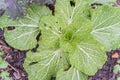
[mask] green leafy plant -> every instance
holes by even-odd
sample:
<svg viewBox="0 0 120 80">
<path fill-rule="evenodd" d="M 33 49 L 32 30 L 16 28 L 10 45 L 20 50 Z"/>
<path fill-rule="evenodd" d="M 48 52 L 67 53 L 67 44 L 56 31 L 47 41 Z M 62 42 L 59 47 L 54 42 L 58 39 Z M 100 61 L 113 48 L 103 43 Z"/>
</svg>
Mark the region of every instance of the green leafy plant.
<svg viewBox="0 0 120 80">
<path fill-rule="evenodd" d="M 15 26 L 15 29 L 11 31 L 8 31 L 6 28 L 5 31 L 5 35 L 4 33 L 7 42 L 14 47 L 18 49 L 24 50 L 31 49 L 37 44 L 36 36 L 39 34 L 40 30 L 38 26 L 40 19 L 41 16 L 46 15 L 51 12 L 49 10 L 49 9 L 44 6 L 40 7 L 36 5 L 33 5 L 29 7 L 27 11 L 28 11 L 28 14 L 23 18 L 15 21 L 14 19 L 14 21 L 10 19 L 8 19 L 6 14 L 2 16 L 0 21 L 2 24 L 1 23 L 2 27 L 11 26 Z M 7 22 L 9 23 L 6 23 Z"/>
<path fill-rule="evenodd" d="M 1 18 L 0 23 L 1 21 L 1 28 L 4 28 L 5 33 L 4 32 L 5 39 L 9 45 L 10 45 L 15 48 L 22 50 L 32 49 L 36 44 L 40 44 L 36 52 L 34 53 L 30 51 L 27 53 L 27 57 L 25 61 L 24 66 L 28 73 L 29 79 L 32 80 L 50 80 L 52 76 L 53 77 L 56 77 L 57 80 L 64 80 L 62 79 L 69 80 L 87 80 L 88 75 L 93 75 L 98 71 L 96 70 L 100 69 L 105 62 L 106 60 L 106 56 L 105 51 L 113 49 L 120 47 L 119 43 L 120 43 L 119 33 L 120 25 L 120 11 L 119 7 L 113 7 L 107 4 L 112 2 L 114 1 L 110 0 L 106 1 L 104 5 L 101 6 L 94 9 L 93 10 L 90 6 L 90 2 L 91 3 L 97 2 L 97 0 L 73 0 L 71 5 L 70 0 L 57 0 L 55 6 L 55 15 L 52 15 L 50 10 L 47 7 L 43 6 L 32 5 L 28 8 L 27 12 L 28 12 L 26 16 L 23 18 L 15 21 L 7 19 L 7 16 L 4 14 Z M 12 30 L 8 30 L 8 28 L 5 28 L 7 26 L 13 26 L 16 28 Z M 35 39 L 40 32 L 41 35 L 38 41 Z M 101 4 L 104 0 L 98 0 Z M 4 22 L 8 20 L 8 23 Z M 87 16 L 90 15 L 91 17 Z"/>
<path fill-rule="evenodd" d="M 9 65 L 8 64 L 6 61 L 2 60 L 1 56 L 2 54 L 0 51 L 0 68 L 5 68 Z"/>
<path fill-rule="evenodd" d="M 0 77 L 1 77 L 6 80 L 10 80 L 9 75 L 10 74 L 6 71 L 2 71 L 4 72 L 0 73 Z M 0 58 L 0 69 L 4 69 L 7 68 L 8 64 L 6 61 L 2 60 L 2 58 Z M 0 57 L 2 55 L 1 51 L 0 53 Z"/>
<path fill-rule="evenodd" d="M 120 77 L 118 77 L 117 80 L 120 80 Z"/>
<path fill-rule="evenodd" d="M 5 71 L 1 73 L 0 76 L 1 77 L 3 78 L 1 79 L 10 80 L 9 75 L 9 73 Z"/>
<path fill-rule="evenodd" d="M 118 64 L 114 66 L 114 69 L 113 71 L 116 75 L 120 70 L 120 65 Z"/>
</svg>

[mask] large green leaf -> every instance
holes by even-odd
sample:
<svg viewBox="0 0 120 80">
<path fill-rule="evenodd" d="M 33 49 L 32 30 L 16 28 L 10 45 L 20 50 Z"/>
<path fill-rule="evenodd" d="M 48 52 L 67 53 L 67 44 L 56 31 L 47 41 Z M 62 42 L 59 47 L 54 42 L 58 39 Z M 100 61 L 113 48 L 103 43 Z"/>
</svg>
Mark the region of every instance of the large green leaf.
<svg viewBox="0 0 120 80">
<path fill-rule="evenodd" d="M 24 27 L 16 27 L 15 30 L 9 31 L 6 29 L 5 32 L 4 36 L 5 34 L 5 38 L 7 42 L 8 43 L 10 43 L 8 44 L 15 48 L 23 50 L 32 49 L 34 46 L 35 48 L 35 46 L 37 43 L 36 37 L 39 32 L 40 32 L 39 28 L 34 28 L 30 27 L 32 28 Z"/>
<path fill-rule="evenodd" d="M 91 33 L 95 38 L 105 46 L 107 50 L 115 49 L 120 47 L 120 17 L 119 13 L 120 15 L 120 9 L 118 8 L 116 8 L 105 6 L 98 8 L 94 10 L 93 11 L 92 16 L 92 20 L 94 27 L 92 32 Z"/>
<path fill-rule="evenodd" d="M 106 53 L 102 51 L 104 50 L 100 50 L 100 46 L 96 44 L 86 43 L 88 42 L 84 42 L 80 43 L 77 47 L 79 48 L 75 51 L 75 53 L 70 55 L 70 61 L 72 65 L 73 65 L 79 70 L 89 75 L 94 75 L 97 71 L 97 70 L 101 68 L 104 63 L 106 59 L 106 58 L 104 53 Z"/>
<path fill-rule="evenodd" d="M 83 11 L 85 7 L 86 2 L 83 0 L 74 0 L 75 4 L 75 6 L 71 6 L 70 4 L 70 0 L 57 0 L 56 3 L 55 7 L 56 7 L 55 11 L 56 11 L 57 18 L 61 18 L 65 24 L 66 23 L 68 25 L 72 23 L 74 20 L 75 18 L 76 20 L 76 16 L 77 18 Z"/>
<path fill-rule="evenodd" d="M 68 57 L 66 53 L 62 52 L 61 49 L 53 50 L 48 48 L 44 48 L 40 47 L 39 51 L 35 53 L 28 53 L 27 56 L 24 66 L 28 74 L 29 79 L 32 80 L 50 80 L 51 78 L 51 77 L 55 76 L 58 70 L 61 69 L 66 69 L 68 67 L 69 63 L 68 59 L 66 58 Z M 31 62 L 37 62 L 35 61 L 39 62 L 37 64 L 29 65 Z"/>
<path fill-rule="evenodd" d="M 6 26 L 15 26 L 15 29 L 14 30 L 10 30 L 10 31 L 7 29 L 5 29 L 5 38 L 8 44 L 15 48 L 22 50 L 25 50 L 33 48 L 37 43 L 36 37 L 40 31 L 41 30 L 37 27 L 40 25 L 38 25 L 40 21 L 40 18 L 44 15 L 46 15 L 50 13 L 49 9 L 44 6 L 41 6 L 31 5 L 30 8 L 29 7 L 27 12 L 29 13 L 23 18 L 18 20 L 19 21 L 14 21 L 10 22 L 12 21 L 10 20 L 7 21 L 12 24 L 7 24 Z M 3 21 L 7 19 L 6 17 L 2 22 L 1 25 L 5 25 L 3 24 L 7 22 L 3 22 Z"/>
<path fill-rule="evenodd" d="M 75 68 L 71 67 L 68 71 L 60 70 L 57 74 L 56 80 L 88 80 L 87 77 L 87 75 L 86 75 Z"/>
</svg>

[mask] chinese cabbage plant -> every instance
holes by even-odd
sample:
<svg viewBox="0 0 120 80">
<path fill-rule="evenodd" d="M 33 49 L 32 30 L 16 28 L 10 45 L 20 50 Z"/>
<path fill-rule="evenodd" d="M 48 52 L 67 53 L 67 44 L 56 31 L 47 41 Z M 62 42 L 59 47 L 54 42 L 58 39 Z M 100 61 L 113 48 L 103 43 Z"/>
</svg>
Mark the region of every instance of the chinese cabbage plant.
<svg viewBox="0 0 120 80">
<path fill-rule="evenodd" d="M 97 71 L 99 69 L 103 67 L 101 66 L 105 63 L 106 59 L 106 56 L 105 51 L 113 49 L 118 48 L 120 47 L 120 8 L 118 7 L 111 7 L 113 6 L 106 4 L 114 2 L 114 0 L 107 0 L 103 4 L 103 5 L 98 7 L 94 9 L 92 9 L 89 5 L 94 2 L 97 2 L 97 0 L 77 0 L 72 1 L 72 5 L 69 0 L 56 0 L 54 15 L 51 14 L 51 12 L 47 7 L 43 6 L 38 6 L 34 4 L 30 5 L 27 11 L 27 15 L 25 17 L 15 21 L 13 20 L 7 19 L 7 15 L 5 14 L 1 17 L 0 22 L 1 28 L 4 28 L 4 32 L 5 39 L 9 45 L 10 45 L 15 48 L 22 50 L 28 50 L 27 57 L 25 61 L 24 66 L 28 73 L 29 80 L 50 80 L 52 76 L 53 77 L 56 77 L 56 80 L 87 80 L 88 75 L 94 75 Z M 40 45 L 39 46 L 37 50 L 34 54 L 30 49 L 34 48 L 38 43 Z M 5 28 L 7 26 L 13 26 L 16 28 L 12 30 L 8 30 L 8 28 Z M 36 38 L 39 33 L 42 35 L 40 37 L 37 41 Z M 98 0 L 101 4 L 104 0 Z"/>
</svg>

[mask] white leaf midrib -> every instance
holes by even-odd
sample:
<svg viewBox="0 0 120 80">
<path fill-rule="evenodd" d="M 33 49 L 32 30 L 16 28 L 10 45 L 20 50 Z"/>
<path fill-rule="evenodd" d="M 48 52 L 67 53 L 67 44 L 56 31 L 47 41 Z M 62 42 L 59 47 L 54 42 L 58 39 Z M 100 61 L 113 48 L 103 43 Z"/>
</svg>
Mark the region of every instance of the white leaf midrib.
<svg viewBox="0 0 120 80">
<path fill-rule="evenodd" d="M 115 24 L 104 27 L 98 29 L 94 29 L 92 32 L 96 32 L 101 31 L 107 29 L 109 29 L 115 26 L 116 25 L 120 24 L 120 21 L 116 23 Z"/>
<path fill-rule="evenodd" d="M 29 35 L 39 30 L 37 29 L 33 31 L 32 31 L 22 34 L 17 37 L 15 37 L 15 38 L 10 40 L 10 42 L 14 42 L 13 41 L 20 38 L 29 34 Z"/>
<path fill-rule="evenodd" d="M 84 49 L 79 46 L 78 45 L 79 50 L 83 52 L 96 66 L 97 64 L 89 55 Z"/>
<path fill-rule="evenodd" d="M 44 76 L 40 79 L 43 80 L 45 76 L 47 75 L 48 72 L 49 72 L 49 69 L 50 69 L 50 65 L 52 63 L 52 61 L 54 61 L 55 58 L 56 58 L 56 56 L 60 56 L 60 53 L 61 53 L 61 49 L 59 49 L 53 52 L 53 55 L 52 57 L 47 64 L 43 65 L 43 67 L 40 70 L 38 70 L 38 72 L 42 71 L 43 69 L 45 69 L 46 67 L 49 67 L 47 68 L 47 71 Z M 58 59 L 59 59 L 59 58 Z M 59 61 L 59 60 L 58 61 Z"/>
</svg>

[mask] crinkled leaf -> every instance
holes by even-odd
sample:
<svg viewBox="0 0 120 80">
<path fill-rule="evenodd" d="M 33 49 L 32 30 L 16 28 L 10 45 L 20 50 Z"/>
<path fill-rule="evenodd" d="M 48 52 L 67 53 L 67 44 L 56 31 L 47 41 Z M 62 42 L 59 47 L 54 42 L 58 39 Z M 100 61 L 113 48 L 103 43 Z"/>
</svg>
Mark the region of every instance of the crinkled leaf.
<svg viewBox="0 0 120 80">
<path fill-rule="evenodd" d="M 90 21 L 79 15 L 70 25 L 68 25 L 61 21 L 63 20 L 53 16 L 48 16 L 41 19 L 42 26 L 41 28 L 42 32 L 41 30 L 42 36 L 42 43 L 47 46 L 54 48 L 59 48 L 59 47 L 64 51 L 75 51 L 73 50 L 77 47 L 75 47 L 78 42 L 85 40 L 87 41 L 89 39 L 91 30 L 92 30 L 92 25 Z"/>
<path fill-rule="evenodd" d="M 40 51 L 39 51 L 35 53 L 28 53 L 27 56 L 24 66 L 28 73 L 29 79 L 32 80 L 50 80 L 53 75 L 54 77 L 59 69 L 63 69 L 67 68 L 69 64 L 68 64 L 69 62 L 67 58 L 67 54 L 61 51 L 60 49 L 54 50 L 48 48 L 44 48 L 40 47 Z M 32 65 L 28 65 L 32 62 L 39 62 L 37 63 Z"/>
<path fill-rule="evenodd" d="M 87 80 L 87 75 L 86 75 L 75 68 L 71 67 L 70 69 L 66 71 L 62 70 L 58 71 L 57 75 L 56 80 Z"/>
<path fill-rule="evenodd" d="M 73 50 L 72 47 L 73 49 L 75 45 L 79 40 L 80 42 L 80 37 L 82 37 L 86 35 L 86 34 L 91 31 L 92 27 L 90 21 L 86 20 L 85 18 L 80 15 L 82 13 L 83 9 L 83 5 L 85 5 L 85 3 L 86 2 L 82 1 L 75 0 L 76 4 L 75 6 L 71 6 L 69 0 L 62 1 L 58 0 L 60 1 L 57 1 L 55 7 L 56 7 L 55 10 L 55 16 L 52 16 L 52 15 L 42 18 L 41 21 L 40 27 L 42 31 L 41 34 L 42 32 L 42 41 L 45 45 L 50 47 L 55 48 L 61 47 L 63 50 L 64 51 Z M 88 27 L 89 28 L 84 28 L 84 25 Z M 86 33 L 82 33 L 85 31 Z M 63 6 L 60 6 L 61 5 Z"/>
<path fill-rule="evenodd" d="M 42 38 L 41 42 L 47 46 L 51 48 L 51 47 L 59 48 L 65 52 L 72 53 L 70 57 L 71 63 L 74 66 L 79 70 L 87 74 L 91 75 L 95 73 L 101 67 L 105 61 L 105 57 L 104 50 L 100 50 L 100 48 L 104 48 L 100 45 L 102 44 L 99 44 L 92 38 L 91 33 L 93 26 L 92 28 L 92 23 L 87 19 L 81 15 L 83 10 L 81 7 L 81 6 L 85 5 L 84 1 L 83 4 L 81 3 L 82 1 L 75 0 L 76 2 L 75 7 L 71 6 L 69 0 L 62 1 L 58 0 L 60 1 L 57 1 L 55 11 L 56 11 L 55 16 L 48 16 L 41 19 L 41 24 L 39 25 L 43 26 L 41 28 L 42 32 Z M 90 44 L 81 44 L 81 42 L 86 42 Z M 92 68 L 90 63 L 91 62 L 93 67 Z M 89 71 L 89 67 L 91 67 L 91 68 Z M 77 44 L 80 43 L 79 45 Z M 99 54 L 99 58 L 98 56 Z M 85 58 L 85 62 L 84 60 Z M 60 6 L 61 5 L 63 6 Z M 81 47 L 78 47 L 79 46 Z M 97 64 L 98 63 L 100 64 Z"/>
<path fill-rule="evenodd" d="M 101 49 L 100 51 L 100 46 L 98 45 L 85 42 L 84 43 L 80 43 L 77 47 L 79 48 L 75 51 L 75 53 L 70 55 L 70 61 L 72 65 L 73 65 L 79 70 L 89 75 L 94 75 L 97 71 L 97 70 L 101 68 L 105 61 L 105 53 L 104 55 L 105 51 L 104 53 Z"/>
<path fill-rule="evenodd" d="M 13 47 L 21 50 L 32 49 L 30 48 L 36 47 L 34 46 L 38 43 L 37 42 L 36 38 L 38 34 L 40 31 L 38 27 L 39 22 L 41 17 L 44 15 L 46 15 L 50 13 L 49 9 L 44 6 L 40 7 L 35 5 L 33 5 L 29 8 L 28 9 L 28 14 L 23 18 L 17 21 L 10 22 L 12 21 L 8 20 L 9 23 L 11 23 L 11 24 L 7 24 L 7 26 L 15 26 L 15 29 L 14 30 L 10 30 L 10 31 L 6 29 L 5 30 L 5 38 L 8 43 L 9 44 Z M 4 25 L 5 22 L 3 22 L 5 20 L 8 18 L 3 19 L 1 18 L 3 21 L 2 22 L 1 25 Z M 15 24 L 13 23 L 16 22 Z"/>
<path fill-rule="evenodd" d="M 120 17 L 119 13 L 120 15 L 120 9 L 118 8 L 116 8 L 105 6 L 98 8 L 93 11 L 92 16 L 92 20 L 94 27 L 92 33 L 93 36 L 106 47 L 106 49 L 110 50 L 115 49 L 119 47 L 120 47 Z"/>
<path fill-rule="evenodd" d="M 90 42 L 89 39 L 90 37 L 91 39 L 91 37 L 90 33 L 92 29 L 92 25 L 90 21 L 85 18 L 81 16 L 79 16 L 75 19 L 74 20 L 72 24 L 71 22 L 71 25 L 63 29 L 62 34 L 63 32 L 63 34 L 60 39 L 60 47 L 61 47 L 63 51 L 68 51 L 72 52 L 77 48 L 77 44 L 82 41 L 86 41 Z"/>
</svg>

